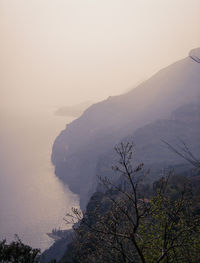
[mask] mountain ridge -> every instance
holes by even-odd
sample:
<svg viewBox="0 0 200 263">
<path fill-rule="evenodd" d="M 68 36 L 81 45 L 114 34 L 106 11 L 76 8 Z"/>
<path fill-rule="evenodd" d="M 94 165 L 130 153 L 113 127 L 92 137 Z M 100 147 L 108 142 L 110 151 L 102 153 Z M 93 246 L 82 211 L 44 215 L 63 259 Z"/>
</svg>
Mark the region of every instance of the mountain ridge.
<svg viewBox="0 0 200 263">
<path fill-rule="evenodd" d="M 200 97 L 200 65 L 189 57 L 187 57 L 161 70 L 146 81 L 142 83 L 136 88 L 122 95 L 111 97 L 99 103 L 93 105 L 86 110 L 81 117 L 77 119 L 67 126 L 65 130 L 61 132 L 54 142 L 52 153 L 52 162 L 55 167 L 55 173 L 64 183 L 68 184 L 72 191 L 79 194 L 81 199 L 82 207 L 84 207 L 89 197 L 96 187 L 96 177 L 98 161 L 101 155 L 108 151 L 117 143 L 138 129 L 159 119 L 167 119 L 173 111 L 185 104 L 198 101 Z"/>
</svg>

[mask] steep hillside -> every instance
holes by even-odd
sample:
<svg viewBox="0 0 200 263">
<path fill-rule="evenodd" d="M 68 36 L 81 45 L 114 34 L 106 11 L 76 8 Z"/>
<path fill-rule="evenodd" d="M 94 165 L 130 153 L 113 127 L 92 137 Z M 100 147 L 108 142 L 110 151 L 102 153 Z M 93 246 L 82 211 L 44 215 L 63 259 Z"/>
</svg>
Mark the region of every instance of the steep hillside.
<svg viewBox="0 0 200 263">
<path fill-rule="evenodd" d="M 136 164 L 143 162 L 146 169 L 150 169 L 150 174 L 147 180 L 152 182 L 158 179 L 165 172 L 173 168 L 176 173 L 186 173 L 187 171 L 191 171 L 191 164 L 177 154 L 170 150 L 167 143 L 176 148 L 183 154 L 184 143 L 198 160 L 200 157 L 200 101 L 189 104 L 186 104 L 173 111 L 170 118 L 155 121 L 140 128 L 127 137 L 123 138 L 123 141 L 127 141 L 134 142 L 134 160 Z M 111 166 L 117 162 L 116 158 L 116 154 L 112 148 L 110 151 L 101 155 L 98 161 L 96 173 L 102 175 L 108 176 L 112 173 Z"/>
<path fill-rule="evenodd" d="M 53 146 L 52 157 L 52 161 L 55 167 L 55 174 L 64 181 L 72 190 L 80 195 L 82 208 L 86 203 L 89 196 L 94 190 L 96 186 L 96 174 L 99 166 L 98 163 L 99 157 L 110 151 L 113 146 L 124 138 L 138 129 L 159 119 L 169 119 L 172 112 L 183 105 L 191 103 L 200 99 L 200 65 L 197 61 L 198 53 L 198 48 L 197 52 L 191 51 L 195 56 L 195 60 L 191 56 L 175 63 L 160 71 L 148 80 L 126 94 L 114 97 L 110 97 L 106 100 L 92 106 L 84 112 L 82 116 L 68 125 L 64 131 L 57 137 Z M 145 140 L 141 137 L 137 144 Z M 162 130 L 167 131 L 166 126 Z M 152 143 L 148 140 L 148 144 Z M 144 145 L 143 148 L 148 147 Z"/>
</svg>

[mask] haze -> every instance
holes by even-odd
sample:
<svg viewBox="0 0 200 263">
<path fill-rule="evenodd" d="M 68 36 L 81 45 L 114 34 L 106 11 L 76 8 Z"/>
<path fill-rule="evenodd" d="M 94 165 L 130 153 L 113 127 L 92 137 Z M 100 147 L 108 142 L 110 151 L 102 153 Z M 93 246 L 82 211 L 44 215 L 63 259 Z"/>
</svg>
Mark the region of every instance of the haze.
<svg viewBox="0 0 200 263">
<path fill-rule="evenodd" d="M 0 91 L 1 105 L 11 107 L 32 106 L 36 107 L 43 106 L 71 105 L 88 100 L 95 101 L 103 99 L 110 95 L 116 95 L 129 89 L 161 68 L 188 55 L 188 50 L 199 46 L 200 40 L 199 28 L 200 24 L 200 0 L 194 0 L 108 0 L 0 0 L 0 76 Z"/>
</svg>

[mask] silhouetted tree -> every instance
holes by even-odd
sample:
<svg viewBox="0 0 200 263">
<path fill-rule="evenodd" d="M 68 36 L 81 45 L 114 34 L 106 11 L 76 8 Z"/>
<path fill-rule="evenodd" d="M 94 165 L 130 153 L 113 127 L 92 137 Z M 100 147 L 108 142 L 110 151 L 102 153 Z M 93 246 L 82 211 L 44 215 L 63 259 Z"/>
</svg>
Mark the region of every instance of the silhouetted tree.
<svg viewBox="0 0 200 263">
<path fill-rule="evenodd" d="M 119 176 L 118 184 L 107 178 L 99 178 L 105 189 L 105 193 L 96 193 L 92 198 L 90 202 L 86 213 L 82 215 L 76 208 L 71 215 L 68 214 L 68 222 L 72 222 L 75 219 L 80 221 L 78 227 L 75 228 L 76 238 L 71 246 L 71 251 L 65 255 L 61 262 L 108 262 L 122 262 L 126 263 L 133 262 L 151 263 L 170 262 L 184 263 L 188 262 L 195 263 L 200 262 L 200 225 L 199 216 L 194 213 L 192 204 L 193 200 L 192 191 L 189 185 L 184 184 L 175 196 L 171 194 L 168 185 L 169 179 L 172 174 L 160 180 L 151 196 L 147 195 L 144 191 L 143 182 L 142 164 L 135 167 L 132 165 L 133 149 L 133 144 L 129 143 L 122 143 L 114 148 L 119 158 L 118 164 L 112 168 Z"/>
<path fill-rule="evenodd" d="M 22 243 L 20 239 L 16 236 L 16 241 L 14 241 L 9 244 L 6 243 L 6 240 L 1 241 L 0 244 L 0 262 L 5 263 L 34 263 L 39 262 L 39 257 L 40 250 L 38 249 L 34 249 L 29 246 Z"/>
</svg>

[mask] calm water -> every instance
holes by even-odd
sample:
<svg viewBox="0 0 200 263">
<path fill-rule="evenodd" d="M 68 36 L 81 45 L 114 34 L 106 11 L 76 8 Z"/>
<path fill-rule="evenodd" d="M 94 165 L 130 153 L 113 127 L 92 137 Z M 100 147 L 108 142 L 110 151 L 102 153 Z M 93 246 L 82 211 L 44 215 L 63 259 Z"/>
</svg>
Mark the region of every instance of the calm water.
<svg viewBox="0 0 200 263">
<path fill-rule="evenodd" d="M 43 109 L 35 111 L 32 110 L 26 111 L 2 110 L 0 118 L 0 239 L 5 238 L 11 241 L 16 233 L 26 243 L 34 247 L 38 247 L 43 250 L 52 244 L 52 240 L 45 234 L 55 228 L 66 228 L 63 218 L 67 211 L 73 206 L 78 206 L 78 198 L 65 187 L 61 183 L 55 176 L 50 160 L 52 145 L 55 138 L 59 133 L 72 119 L 64 117 L 54 116 L 52 110 Z"/>
</svg>

